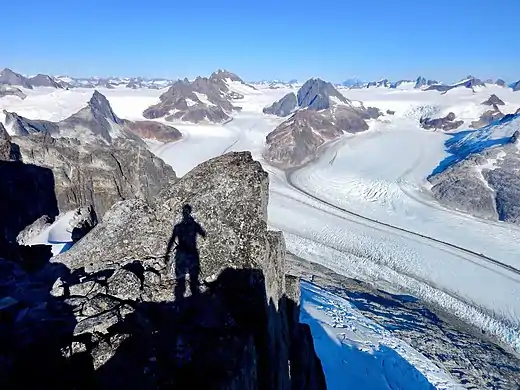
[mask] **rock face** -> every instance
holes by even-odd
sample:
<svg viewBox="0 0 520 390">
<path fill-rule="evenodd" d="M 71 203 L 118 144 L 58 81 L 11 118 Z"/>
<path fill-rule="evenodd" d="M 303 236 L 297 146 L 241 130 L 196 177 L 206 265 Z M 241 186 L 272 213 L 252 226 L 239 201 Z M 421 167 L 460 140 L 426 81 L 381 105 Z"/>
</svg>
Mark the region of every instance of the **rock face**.
<svg viewBox="0 0 520 390">
<path fill-rule="evenodd" d="M 289 115 L 297 109 L 298 105 L 297 99 L 295 94 L 291 92 L 283 97 L 283 98 L 275 102 L 270 106 L 264 108 L 263 113 L 267 114 L 280 116 L 284 117 Z"/>
<path fill-rule="evenodd" d="M 439 129 L 444 131 L 448 131 L 456 129 L 462 125 L 463 125 L 464 121 L 460 120 L 455 122 L 456 117 L 454 113 L 450 112 L 448 115 L 442 118 L 437 118 L 433 119 L 429 118 L 421 118 L 420 121 L 421 127 L 425 129 Z"/>
<path fill-rule="evenodd" d="M 493 94 L 486 100 L 480 104 L 485 105 L 492 106 L 497 105 L 505 105 L 505 104 L 497 95 Z"/>
<path fill-rule="evenodd" d="M 349 102 L 333 85 L 318 78 L 314 79 L 311 79 L 304 83 L 302 87 L 298 91 L 297 95 L 298 105 L 299 108 L 308 108 L 312 110 L 321 110 L 330 108 L 335 103 L 330 100 L 336 100 L 343 103 L 348 104 Z"/>
<path fill-rule="evenodd" d="M 137 196 L 150 200 L 165 186 L 175 179 L 174 171 L 160 159 L 156 157 L 145 147 L 141 147 L 132 141 L 120 139 L 116 139 L 109 145 L 103 142 L 93 142 L 87 143 L 69 138 L 53 138 L 44 133 L 21 137 L 13 137 L 13 142 L 18 146 L 24 162 L 51 169 L 54 175 L 54 188 L 60 212 L 72 210 L 82 206 L 93 206 L 98 216 L 102 218 L 106 210 L 118 201 L 133 198 Z"/>
<path fill-rule="evenodd" d="M 520 224 L 520 180 L 517 173 L 520 168 L 520 152 L 516 143 L 518 138 L 517 128 L 520 120 L 519 116 L 507 115 L 499 122 L 473 132 L 462 133 L 460 141 L 456 135 L 448 150 L 452 149 L 460 154 L 446 169 L 436 172 L 427 179 L 433 184 L 432 193 L 437 199 L 451 207 L 464 211 L 479 217 Z M 502 134 L 512 134 L 502 138 L 491 137 L 495 128 Z"/>
<path fill-rule="evenodd" d="M 267 135 L 266 140 L 266 146 L 263 155 L 268 162 L 282 168 L 288 168 L 301 165 L 312 159 L 318 147 L 340 136 L 345 132 L 354 133 L 367 130 L 368 126 L 365 120 L 379 117 L 383 114 L 376 108 L 371 107 L 365 108 L 361 102 L 356 106 L 335 89 L 333 85 L 320 79 L 309 79 L 300 89 L 296 95 L 292 93 L 264 109 L 264 113 L 286 116 L 294 112 L 289 118 Z"/>
<path fill-rule="evenodd" d="M 28 96 L 22 91 L 19 88 L 2 85 L 0 85 L 0 98 L 7 96 L 16 96 L 23 100 Z"/>
<path fill-rule="evenodd" d="M 19 74 L 14 72 L 8 68 L 4 68 L 0 74 L 0 84 L 3 84 L 23 87 L 29 89 L 33 88 L 27 78 Z"/>
<path fill-rule="evenodd" d="M 6 117 L 6 123 L 17 136 L 25 136 L 37 133 L 47 133 L 55 137 L 61 136 L 81 139 L 87 141 L 103 141 L 110 144 L 116 139 L 123 139 L 132 140 L 144 146 L 141 138 L 149 138 L 165 142 L 176 141 L 182 137 L 181 133 L 173 127 L 150 121 L 131 121 L 118 118 L 113 111 L 106 97 L 95 90 L 92 97 L 86 106 L 75 114 L 59 122 L 54 122 L 39 120 L 31 120 L 20 116 L 15 113 L 10 113 L 4 110 Z"/>
<path fill-rule="evenodd" d="M 179 80 L 172 84 L 168 90 L 160 96 L 160 102 L 150 107 L 142 113 L 145 118 L 152 119 L 164 117 L 168 121 L 179 120 L 197 123 L 205 121 L 215 123 L 221 123 L 229 120 L 233 111 L 240 110 L 240 107 L 234 106 L 231 101 L 243 98 L 243 95 L 233 91 L 229 87 L 228 82 L 233 81 L 245 84 L 238 76 L 226 71 L 219 71 L 214 73 L 208 78 L 197 77 L 192 83 L 186 79 Z"/>
<path fill-rule="evenodd" d="M 514 91 L 520 91 L 520 80 L 518 81 L 512 85 L 513 92 Z"/>
<path fill-rule="evenodd" d="M 1 335 L 4 347 L 0 352 L 3 374 L 0 378 L 1 388 L 26 388 L 36 374 L 42 388 L 165 389 L 188 385 L 195 389 L 325 389 L 323 370 L 313 348 L 309 328 L 299 324 L 299 284 L 297 279 L 285 276 L 285 253 L 282 234 L 267 230 L 268 175 L 248 153 L 232 153 L 203 163 L 163 192 L 150 204 L 137 200 L 125 201 L 114 206 L 103 221 L 69 250 L 35 273 L 28 274 L 11 261 L 0 259 L 1 275 L 6 296 L 0 308 L 6 320 Z M 172 269 L 164 264 L 164 258 L 168 259 L 168 243 L 173 231 L 178 235 L 179 244 L 174 251 L 176 279 Z M 195 274 L 195 268 L 204 284 L 191 283 L 194 288 L 187 297 L 177 285 L 186 281 L 183 273 Z M 187 260 L 200 262 L 199 267 L 186 267 Z M 195 231 L 206 237 L 197 241 Z M 187 241 L 194 245 L 189 251 Z"/>
<path fill-rule="evenodd" d="M 297 109 L 307 108 L 315 111 L 328 109 L 337 102 L 349 104 L 349 100 L 344 97 L 332 84 L 318 78 L 314 79 L 309 79 L 298 91 L 296 96 L 293 92 L 288 94 L 278 101 L 274 102 L 271 106 L 264 108 L 263 112 L 267 114 L 271 114 L 284 117 L 289 115 Z"/>
</svg>

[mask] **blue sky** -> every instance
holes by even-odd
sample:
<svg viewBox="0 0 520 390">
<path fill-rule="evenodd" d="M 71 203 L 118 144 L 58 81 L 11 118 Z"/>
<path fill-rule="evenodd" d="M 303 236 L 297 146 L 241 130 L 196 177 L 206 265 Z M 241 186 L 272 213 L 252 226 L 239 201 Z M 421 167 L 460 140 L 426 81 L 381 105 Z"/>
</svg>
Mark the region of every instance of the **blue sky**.
<svg viewBox="0 0 520 390">
<path fill-rule="evenodd" d="M 190 77 L 209 74 L 218 68 L 227 68 L 247 80 L 272 79 L 304 79 L 317 76 L 336 82 L 352 77 L 370 80 L 386 77 L 393 80 L 423 76 L 452 82 L 470 73 L 483 78 L 501 77 L 509 81 L 520 80 L 520 32 L 516 20 L 520 12 L 520 0 L 413 0 L 335 0 L 277 0 L 169 0 L 102 0 L 46 0 L 6 1 L 1 7 L 3 16 L 0 28 L 0 68 L 8 67 L 25 74 L 46 73 L 79 76 L 100 75 L 175 77 Z"/>
</svg>

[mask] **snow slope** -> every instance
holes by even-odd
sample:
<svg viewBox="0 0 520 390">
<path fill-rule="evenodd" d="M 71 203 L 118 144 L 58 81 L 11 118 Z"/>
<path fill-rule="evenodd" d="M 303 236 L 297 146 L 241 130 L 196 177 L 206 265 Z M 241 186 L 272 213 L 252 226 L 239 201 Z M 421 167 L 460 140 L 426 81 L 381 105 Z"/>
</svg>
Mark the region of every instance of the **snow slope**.
<svg viewBox="0 0 520 390">
<path fill-rule="evenodd" d="M 390 390 L 397 389 L 407 390 L 436 389 L 464 389 L 454 379 L 404 342 L 392 336 L 388 331 L 362 315 L 357 309 L 346 300 L 307 282 L 301 282 L 301 310 L 300 321 L 310 326 L 317 354 L 323 364 L 328 390 L 343 389 Z"/>
<path fill-rule="evenodd" d="M 36 236 L 27 242 L 26 245 L 44 244 L 48 244 L 52 246 L 52 251 L 53 255 L 56 255 L 67 250 L 72 244 L 71 234 L 72 230 L 70 223 L 73 218 L 76 211 L 72 210 L 58 216 L 52 224 L 45 228 Z"/>
<path fill-rule="evenodd" d="M 520 114 L 515 115 L 509 115 L 496 122 L 477 130 L 459 132 L 452 135 L 452 138 L 448 139 L 445 143 L 446 148 L 450 155 L 441 161 L 437 167 L 433 170 L 432 174 L 438 174 L 457 162 L 461 161 L 471 154 L 481 152 L 489 148 L 506 144 L 510 142 L 511 138 L 516 131 L 520 131 Z"/>
</svg>

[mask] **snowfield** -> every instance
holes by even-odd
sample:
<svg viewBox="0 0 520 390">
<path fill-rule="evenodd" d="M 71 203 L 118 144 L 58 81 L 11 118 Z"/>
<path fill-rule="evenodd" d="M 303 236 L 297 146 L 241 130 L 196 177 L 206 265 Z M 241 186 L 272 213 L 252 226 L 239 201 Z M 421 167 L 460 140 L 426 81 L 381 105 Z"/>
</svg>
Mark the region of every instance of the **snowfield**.
<svg viewBox="0 0 520 390">
<path fill-rule="evenodd" d="M 348 135 L 323 147 L 315 160 L 299 169 L 284 172 L 266 164 L 261 155 L 266 135 L 284 119 L 265 115 L 261 110 L 295 89 L 290 87 L 271 89 L 263 85 L 249 86 L 233 83 L 230 88 L 244 95 L 244 99 L 233 102 L 244 109 L 229 122 L 223 125 L 171 123 L 183 133 L 183 139 L 174 143 L 149 142 L 150 149 L 173 167 L 179 177 L 201 162 L 230 151 L 250 150 L 270 174 L 269 224 L 272 228 L 283 230 L 288 250 L 303 259 L 323 265 L 342 275 L 363 280 L 382 289 L 410 294 L 438 306 L 491 335 L 513 351 L 520 352 L 520 228 L 514 225 L 480 220 L 442 206 L 432 198 L 426 178 L 448 154 L 443 146 L 449 135 L 420 129 L 418 119 L 425 114 L 439 116 L 452 112 L 465 121 L 464 129 L 490 107 L 479 105 L 494 92 L 507 104 L 500 109 L 505 113 L 515 112 L 520 105 L 520 93 L 495 86 L 470 90 L 462 88 L 443 93 L 406 88 L 398 89 L 374 88 L 357 90 L 339 89 L 347 98 L 362 101 L 365 105 L 395 112 L 370 123 L 370 130 L 356 135 Z M 460 388 L 448 376 L 404 343 L 370 323 L 345 302 L 309 284 L 302 283 L 302 320 L 310 324 L 320 357 L 323 361 L 330 389 L 363 387 L 368 388 L 437 389 Z M 61 120 L 82 108 L 91 97 L 93 89 L 76 89 L 61 91 L 42 89 L 23 91 L 29 96 L 24 100 L 13 97 L 0 99 L 0 108 L 34 119 Z M 114 89 L 98 88 L 109 100 L 117 116 L 127 119 L 143 119 L 142 110 L 157 102 L 163 91 L 119 87 Z M 63 222 L 60 218 L 54 227 L 40 236 L 38 242 L 50 242 Z"/>
</svg>

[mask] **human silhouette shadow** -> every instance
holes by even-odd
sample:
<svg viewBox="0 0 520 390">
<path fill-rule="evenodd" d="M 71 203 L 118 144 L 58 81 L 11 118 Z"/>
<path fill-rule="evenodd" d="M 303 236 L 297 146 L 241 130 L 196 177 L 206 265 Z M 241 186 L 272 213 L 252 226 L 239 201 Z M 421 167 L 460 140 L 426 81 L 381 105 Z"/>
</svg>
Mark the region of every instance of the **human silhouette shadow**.
<svg viewBox="0 0 520 390">
<path fill-rule="evenodd" d="M 168 243 L 165 255 L 165 260 L 169 265 L 172 250 L 175 250 L 175 276 L 176 280 L 174 294 L 177 300 L 183 299 L 186 291 L 186 276 L 189 275 L 190 291 L 193 296 L 200 292 L 199 287 L 200 262 L 199 253 L 197 245 L 197 236 L 206 237 L 206 232 L 198 222 L 193 218 L 191 205 L 185 204 L 182 209 L 182 220 L 174 226 L 172 234 Z"/>
</svg>

